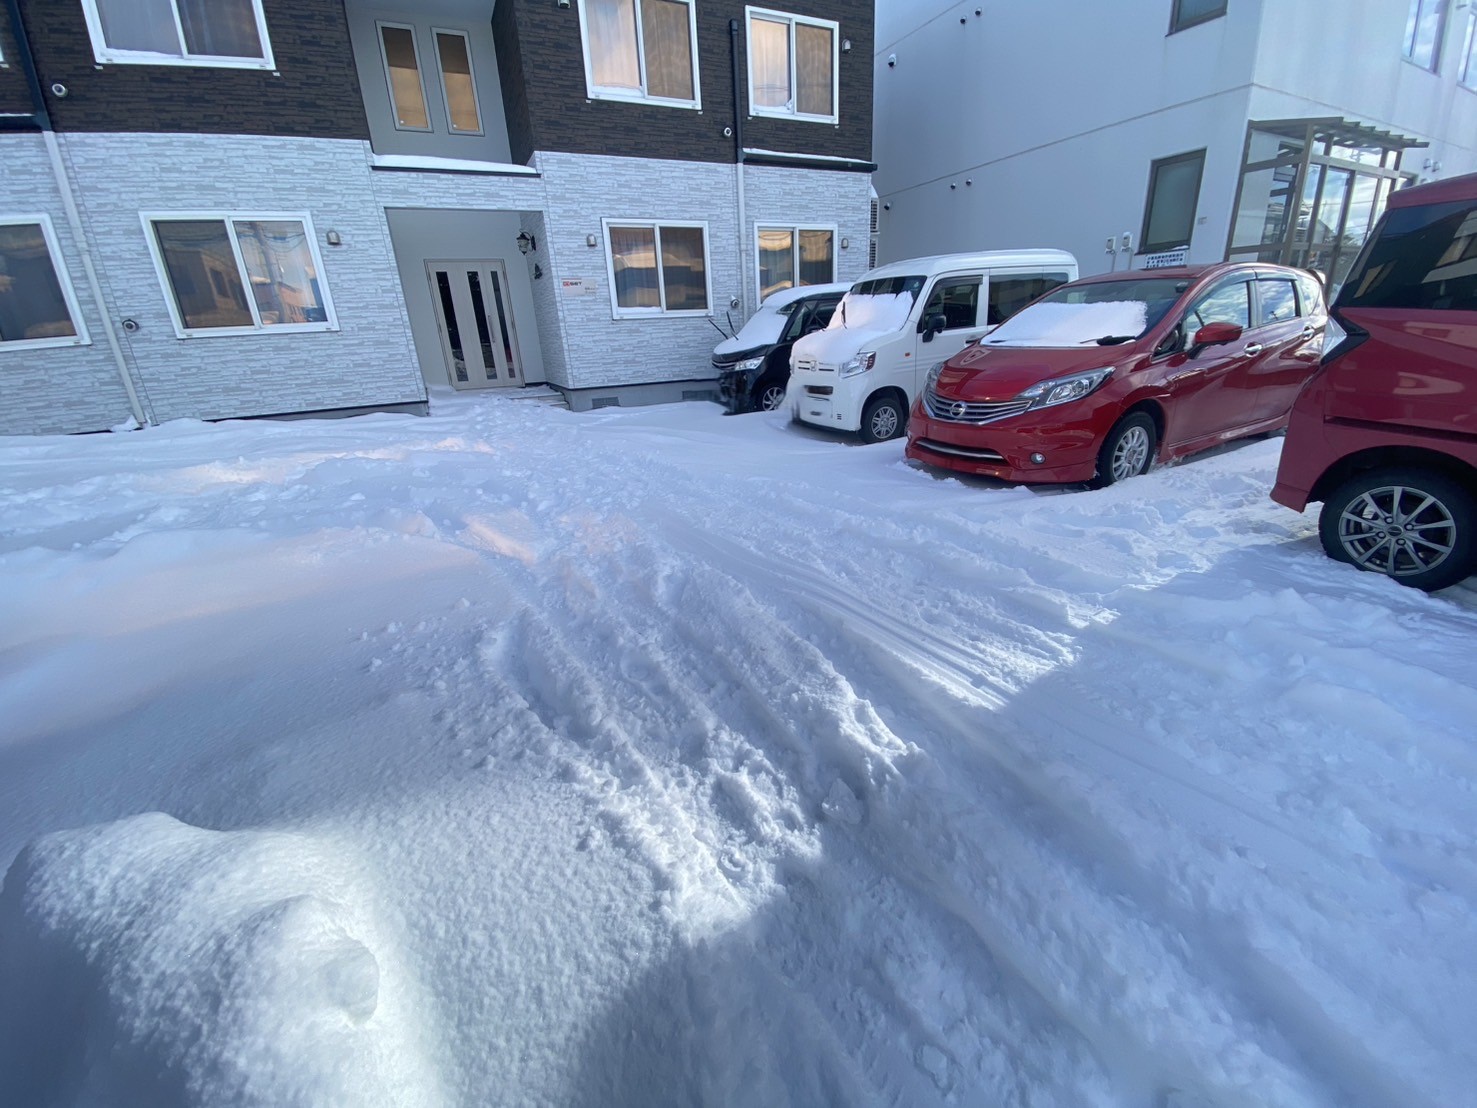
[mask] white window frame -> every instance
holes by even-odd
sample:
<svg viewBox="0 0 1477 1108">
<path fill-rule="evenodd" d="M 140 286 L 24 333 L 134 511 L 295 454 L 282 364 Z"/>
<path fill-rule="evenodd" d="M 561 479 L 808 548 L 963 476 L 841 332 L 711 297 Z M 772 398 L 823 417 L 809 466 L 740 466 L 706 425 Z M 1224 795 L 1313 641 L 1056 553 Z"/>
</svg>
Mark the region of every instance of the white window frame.
<svg viewBox="0 0 1477 1108">
<path fill-rule="evenodd" d="M 244 335 L 320 333 L 338 331 L 339 326 L 311 217 L 305 212 L 280 212 L 201 210 L 149 211 L 139 213 L 144 233 L 177 337 L 181 339 L 209 338 Z M 253 323 L 249 326 L 198 328 L 187 328 L 184 323 L 160 245 L 152 223 L 164 221 L 224 221 Z M 318 287 L 326 317 L 324 322 L 267 325 L 263 323 L 234 227 L 236 220 L 257 222 L 290 221 L 302 223 L 318 279 Z"/>
<path fill-rule="evenodd" d="M 448 134 L 458 136 L 485 136 L 485 121 L 477 85 L 477 79 L 470 35 L 467 30 L 432 26 L 431 31 L 433 52 L 435 57 Z M 454 126 L 449 91 L 447 87 L 439 40 L 440 35 L 460 37 L 465 43 L 473 98 L 479 125 L 476 131 L 459 129 Z"/>
<path fill-rule="evenodd" d="M 753 6 L 745 6 L 745 45 L 747 58 L 749 115 L 756 117 L 771 117 L 832 124 L 838 124 L 840 103 L 839 70 L 840 35 L 838 22 Z M 755 17 L 789 24 L 790 98 L 791 108 L 777 108 L 755 105 L 753 93 L 754 85 L 753 51 L 750 39 L 752 22 Z M 798 99 L 798 56 L 796 46 L 796 26 L 801 24 L 827 28 L 832 32 L 832 113 L 828 115 L 801 113 L 794 106 Z"/>
<path fill-rule="evenodd" d="M 63 261 L 59 243 L 49 216 L 38 214 L 0 215 L 0 226 L 40 225 L 48 252 L 75 334 L 70 336 L 0 341 L 0 355 L 13 350 L 26 350 L 50 347 L 87 346 L 91 343 L 69 275 Z"/>
<path fill-rule="evenodd" d="M 115 49 L 108 46 L 96 0 L 81 0 L 97 64 L 130 64 L 275 70 L 276 66 L 263 8 L 263 0 L 251 0 L 263 53 L 262 58 L 242 58 L 212 55 L 187 55 L 183 29 L 175 0 L 170 1 L 181 51 L 180 55 L 143 51 Z"/>
<path fill-rule="evenodd" d="M 1477 91 L 1477 9 L 1469 12 L 1468 21 L 1463 50 L 1463 67 L 1459 77 L 1459 85 L 1471 91 Z"/>
<path fill-rule="evenodd" d="M 792 270 L 797 281 L 799 276 L 799 232 L 829 232 L 832 237 L 832 270 L 830 279 L 820 284 L 836 283 L 836 274 L 839 261 L 837 256 L 839 249 L 839 226 L 835 224 L 797 224 L 756 221 L 753 227 L 754 260 L 756 285 L 756 303 L 762 302 L 763 294 L 760 235 L 761 231 L 789 231 L 792 235 Z M 793 284 L 792 289 L 812 286 Z"/>
<path fill-rule="evenodd" d="M 1426 11 L 1428 5 L 1441 4 L 1441 15 L 1433 44 L 1430 65 L 1419 61 L 1402 47 L 1402 56 L 1405 61 L 1424 71 L 1439 75 L 1443 60 L 1445 41 L 1449 28 L 1449 21 L 1453 10 L 1451 0 L 1411 0 L 1415 18 L 1415 27 L 1418 33 L 1420 15 Z M 1411 51 L 1415 48 L 1416 39 L 1412 38 Z"/>
<path fill-rule="evenodd" d="M 712 316 L 714 303 L 712 287 L 711 238 L 708 222 L 673 219 L 630 218 L 604 218 L 602 222 L 607 275 L 613 319 L 703 318 Z M 662 227 L 675 228 L 700 228 L 703 234 L 704 270 L 707 308 L 694 310 L 669 310 L 665 307 L 666 293 L 662 267 L 660 233 Z M 613 252 L 611 248 L 611 231 L 612 227 L 627 228 L 649 228 L 653 230 L 657 265 L 657 286 L 662 305 L 655 308 L 629 308 L 620 306 L 615 276 Z"/>
<path fill-rule="evenodd" d="M 432 133 L 434 129 L 431 122 L 432 112 L 425 81 L 425 68 L 420 57 L 418 36 L 414 25 L 387 20 L 375 20 L 375 30 L 389 102 L 391 121 L 396 130 L 417 133 Z M 384 28 L 403 30 L 410 32 L 423 105 L 427 116 L 427 124 L 424 128 L 400 123 L 393 83 L 383 33 Z M 441 66 L 438 59 L 438 75 Z"/>
<path fill-rule="evenodd" d="M 643 27 L 640 7 L 643 0 L 636 0 L 636 33 L 638 66 L 641 72 L 643 89 L 639 92 L 621 88 L 609 88 L 596 85 L 590 50 L 590 38 L 585 8 L 586 0 L 578 0 L 578 12 L 588 98 L 592 100 L 613 100 L 695 110 L 701 110 L 701 83 L 696 24 L 696 0 L 677 0 L 688 7 L 694 97 L 690 100 L 654 96 L 646 93 L 646 65 Z"/>
</svg>

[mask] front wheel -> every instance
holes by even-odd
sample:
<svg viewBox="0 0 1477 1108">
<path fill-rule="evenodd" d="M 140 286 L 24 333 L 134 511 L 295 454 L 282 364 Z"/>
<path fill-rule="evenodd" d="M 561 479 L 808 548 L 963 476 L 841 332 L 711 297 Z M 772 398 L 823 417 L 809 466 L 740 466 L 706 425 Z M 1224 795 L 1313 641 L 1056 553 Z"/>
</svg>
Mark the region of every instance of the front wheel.
<svg viewBox="0 0 1477 1108">
<path fill-rule="evenodd" d="M 768 381 L 759 383 L 752 392 L 754 406 L 756 410 L 767 412 L 778 410 L 783 404 L 786 396 L 786 384 Z"/>
<path fill-rule="evenodd" d="M 859 433 L 864 442 L 875 443 L 896 438 L 904 432 L 906 424 L 906 413 L 900 401 L 891 395 L 884 395 L 872 399 L 867 405 L 863 412 Z"/>
<path fill-rule="evenodd" d="M 1352 476 L 1326 499 L 1320 515 L 1319 532 L 1325 551 L 1331 557 L 1363 569 L 1386 574 L 1401 583 L 1427 592 L 1445 588 L 1465 578 L 1477 565 L 1477 507 L 1472 494 L 1458 482 L 1436 471 L 1391 466 Z"/>
<path fill-rule="evenodd" d="M 1103 487 L 1145 473 L 1152 463 L 1157 445 L 1157 433 L 1155 425 L 1149 415 L 1141 411 L 1132 413 L 1116 423 L 1104 441 L 1098 456 L 1096 485 Z"/>
</svg>

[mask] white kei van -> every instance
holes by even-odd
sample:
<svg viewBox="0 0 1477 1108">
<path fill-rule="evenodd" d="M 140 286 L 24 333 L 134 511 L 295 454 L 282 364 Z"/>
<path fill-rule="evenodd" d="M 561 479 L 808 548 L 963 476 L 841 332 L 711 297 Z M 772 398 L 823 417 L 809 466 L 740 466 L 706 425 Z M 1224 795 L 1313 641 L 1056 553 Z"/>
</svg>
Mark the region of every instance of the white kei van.
<svg viewBox="0 0 1477 1108">
<path fill-rule="evenodd" d="M 896 262 L 870 271 L 851 287 L 824 330 L 800 338 L 792 348 L 789 400 L 793 417 L 818 426 L 858 433 L 872 443 L 902 435 L 912 403 L 930 370 L 956 354 L 1037 297 L 1078 277 L 1077 261 L 1070 253 L 1046 248 L 935 256 Z"/>
</svg>

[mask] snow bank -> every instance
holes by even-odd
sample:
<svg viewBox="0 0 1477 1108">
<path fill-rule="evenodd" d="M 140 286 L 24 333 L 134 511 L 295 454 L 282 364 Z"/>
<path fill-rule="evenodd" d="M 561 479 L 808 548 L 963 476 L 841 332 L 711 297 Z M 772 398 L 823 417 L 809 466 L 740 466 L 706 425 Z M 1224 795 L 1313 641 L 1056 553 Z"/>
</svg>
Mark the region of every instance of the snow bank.
<svg viewBox="0 0 1477 1108">
<path fill-rule="evenodd" d="M 1086 304 L 1041 303 L 1027 308 L 1002 324 L 984 341 L 984 345 L 1067 347 L 1087 344 L 1105 336 L 1138 336 L 1147 326 L 1148 305 L 1141 301 L 1106 301 Z"/>
<path fill-rule="evenodd" d="M 286 833 L 214 832 L 154 812 L 111 824 L 48 835 L 22 851 L 9 870 L 0 899 L 0 1076 L 0 1100 L 10 1104 L 146 1104 L 154 1108 L 217 1105 L 395 1105 L 435 1103 L 436 1085 L 402 1026 L 403 1004 L 383 995 L 393 985 L 341 844 Z"/>
</svg>

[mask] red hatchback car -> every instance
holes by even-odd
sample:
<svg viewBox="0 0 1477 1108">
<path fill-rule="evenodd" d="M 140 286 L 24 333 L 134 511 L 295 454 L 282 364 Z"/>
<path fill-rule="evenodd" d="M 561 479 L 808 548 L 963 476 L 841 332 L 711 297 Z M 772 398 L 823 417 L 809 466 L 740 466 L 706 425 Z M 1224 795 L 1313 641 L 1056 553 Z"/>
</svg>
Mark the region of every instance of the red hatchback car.
<svg viewBox="0 0 1477 1108">
<path fill-rule="evenodd" d="M 931 373 L 909 420 L 907 457 L 930 465 L 1018 482 L 1113 482 L 1142 473 L 1155 461 L 1182 456 L 1234 438 L 1281 428 L 1300 389 L 1317 368 L 1327 316 L 1321 285 L 1311 273 L 1269 264 L 1231 263 L 1100 275 L 1064 285 L 1029 306 Z"/>
<path fill-rule="evenodd" d="M 1320 532 L 1324 547 L 1332 557 L 1428 591 L 1446 587 L 1477 570 L 1477 174 L 1397 191 L 1334 302 L 1323 366 L 1296 400 L 1272 498 L 1300 512 L 1311 501 L 1321 501 Z"/>
</svg>

